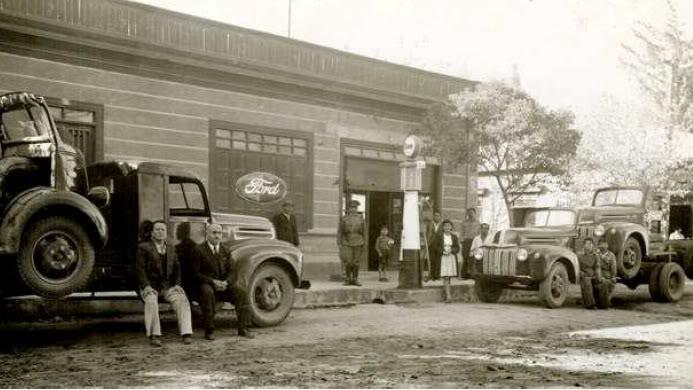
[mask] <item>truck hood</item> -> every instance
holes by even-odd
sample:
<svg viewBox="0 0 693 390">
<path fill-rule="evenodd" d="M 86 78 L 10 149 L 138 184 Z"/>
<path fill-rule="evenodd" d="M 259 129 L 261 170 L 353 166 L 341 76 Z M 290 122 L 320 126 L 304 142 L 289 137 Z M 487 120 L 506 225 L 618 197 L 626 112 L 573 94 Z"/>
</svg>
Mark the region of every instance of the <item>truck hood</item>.
<svg viewBox="0 0 693 390">
<path fill-rule="evenodd" d="M 212 213 L 212 221 L 223 226 L 232 226 L 232 230 L 234 235 L 233 240 L 247 239 L 252 238 L 277 238 L 273 224 L 266 218 L 258 216 L 253 216 L 236 214 L 216 213 Z"/>
<path fill-rule="evenodd" d="M 570 228 L 557 228 L 553 227 L 541 228 L 532 227 L 534 228 L 517 228 L 507 229 L 497 233 L 499 237 L 494 237 L 494 243 L 505 245 L 526 245 L 530 244 L 565 245 L 566 239 L 576 236 L 575 230 Z"/>
</svg>

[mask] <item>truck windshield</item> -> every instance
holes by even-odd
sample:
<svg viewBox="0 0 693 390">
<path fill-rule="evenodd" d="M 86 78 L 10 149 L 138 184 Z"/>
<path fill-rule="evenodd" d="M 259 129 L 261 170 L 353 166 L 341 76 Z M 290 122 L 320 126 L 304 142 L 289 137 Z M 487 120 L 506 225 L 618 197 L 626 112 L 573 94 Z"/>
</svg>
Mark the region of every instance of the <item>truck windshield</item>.
<svg viewBox="0 0 693 390">
<path fill-rule="evenodd" d="M 608 190 L 601 190 L 596 193 L 593 203 L 594 206 L 620 205 L 625 206 L 638 206 L 642 204 L 643 197 L 644 195 L 642 190 L 636 189 L 610 189 Z"/>
<path fill-rule="evenodd" d="M 571 210 L 538 210 L 540 211 L 535 211 L 528 214 L 525 220 L 525 227 L 571 227 L 575 225 L 576 217 L 576 213 Z"/>
<path fill-rule="evenodd" d="M 42 107 L 38 106 L 28 106 L 25 108 L 20 108 L 2 113 L 1 121 L 2 125 L 2 141 L 18 141 L 25 140 L 30 141 L 39 138 L 48 138 L 50 135 L 50 123 L 48 115 Z"/>
</svg>

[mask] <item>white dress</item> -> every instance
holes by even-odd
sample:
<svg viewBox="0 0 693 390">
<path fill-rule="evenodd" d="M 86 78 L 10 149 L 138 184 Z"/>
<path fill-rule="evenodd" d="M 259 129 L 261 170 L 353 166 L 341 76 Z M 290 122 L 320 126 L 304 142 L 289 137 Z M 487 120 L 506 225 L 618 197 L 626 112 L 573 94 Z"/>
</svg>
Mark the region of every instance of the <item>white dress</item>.
<svg viewBox="0 0 693 390">
<path fill-rule="evenodd" d="M 443 233 L 443 248 L 444 246 L 443 254 L 441 257 L 441 264 L 440 277 L 455 277 L 458 275 L 457 270 L 457 260 L 455 254 L 451 253 L 451 249 L 453 241 L 451 234 L 447 234 Z"/>
</svg>

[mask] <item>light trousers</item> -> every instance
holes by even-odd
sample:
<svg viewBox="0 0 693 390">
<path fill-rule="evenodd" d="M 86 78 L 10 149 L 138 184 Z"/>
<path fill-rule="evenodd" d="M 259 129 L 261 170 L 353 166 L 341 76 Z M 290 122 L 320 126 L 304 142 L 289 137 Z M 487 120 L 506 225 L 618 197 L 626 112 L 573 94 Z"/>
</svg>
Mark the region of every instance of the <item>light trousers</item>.
<svg viewBox="0 0 693 390">
<path fill-rule="evenodd" d="M 190 304 L 182 288 L 177 285 L 161 292 L 162 296 L 166 302 L 170 303 L 176 314 L 178 324 L 178 328 L 181 335 L 192 334 L 192 324 Z M 161 329 L 159 313 L 158 295 L 155 290 L 150 290 L 146 292 L 143 289 L 142 296 L 144 303 L 144 317 L 146 333 L 147 336 L 161 336 Z"/>
</svg>

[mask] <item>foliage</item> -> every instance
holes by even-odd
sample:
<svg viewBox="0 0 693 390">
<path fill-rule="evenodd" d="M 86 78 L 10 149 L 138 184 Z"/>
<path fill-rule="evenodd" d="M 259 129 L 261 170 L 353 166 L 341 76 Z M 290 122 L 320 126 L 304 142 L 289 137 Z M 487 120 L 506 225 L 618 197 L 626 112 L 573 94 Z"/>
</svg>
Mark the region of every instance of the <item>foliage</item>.
<svg viewBox="0 0 693 390">
<path fill-rule="evenodd" d="M 659 109 L 665 128 L 669 130 L 669 138 L 675 130 L 693 132 L 693 42 L 684 32 L 677 11 L 670 1 L 666 1 L 669 8 L 669 16 L 664 28 L 657 28 L 647 23 L 639 22 L 633 33 L 636 41 L 635 45 L 622 45 L 625 51 L 625 55 L 622 59 L 622 63 L 630 69 L 642 88 L 652 99 Z"/>
<path fill-rule="evenodd" d="M 448 104 L 438 104 L 431 107 L 424 119 L 419 133 L 426 139 L 429 152 L 439 157 L 448 168 L 455 168 L 470 162 L 476 164 L 481 172 L 496 179 L 508 209 L 528 188 L 538 185 L 549 175 L 560 176 L 565 174 L 570 161 L 575 155 L 580 138 L 580 132 L 570 128 L 574 119 L 572 113 L 545 109 L 526 93 L 499 83 L 481 84 L 473 91 L 461 93 L 452 97 Z"/>
</svg>

